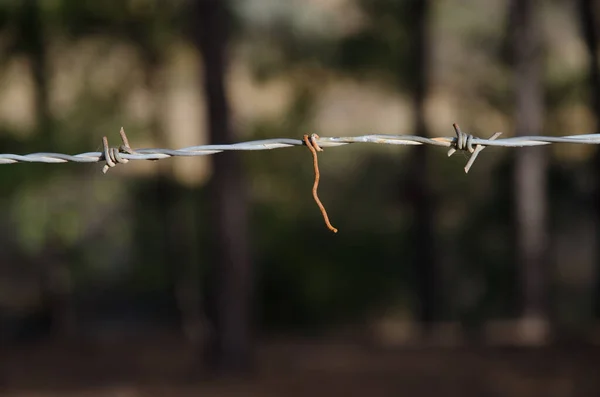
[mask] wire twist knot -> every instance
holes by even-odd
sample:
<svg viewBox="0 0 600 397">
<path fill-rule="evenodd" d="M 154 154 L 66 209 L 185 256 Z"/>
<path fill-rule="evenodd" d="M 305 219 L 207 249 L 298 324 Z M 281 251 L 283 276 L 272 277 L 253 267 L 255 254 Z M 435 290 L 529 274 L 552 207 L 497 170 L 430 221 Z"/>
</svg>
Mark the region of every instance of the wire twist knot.
<svg viewBox="0 0 600 397">
<path fill-rule="evenodd" d="M 475 138 L 473 135 L 464 133 L 456 123 L 454 123 L 453 126 L 455 130 L 457 137 L 452 143 L 453 146 L 449 149 L 448 153 L 448 157 L 452 156 L 457 150 L 464 151 L 468 151 L 471 155 L 465 167 L 464 166 L 465 173 L 468 173 L 474 162 L 479 154 L 485 147 L 484 145 L 478 144 L 473 147 L 473 141 Z M 501 134 L 501 132 L 497 132 L 488 139 L 490 140 L 494 140 L 498 138 Z"/>
<path fill-rule="evenodd" d="M 107 164 L 103 167 L 102 172 L 106 174 L 109 169 L 115 167 L 118 163 L 123 164 L 129 162 L 129 160 L 121 156 L 121 153 L 135 154 L 134 150 L 131 148 L 123 127 L 121 127 L 120 131 L 120 135 L 122 140 L 122 144 L 118 147 L 110 147 L 106 136 L 103 137 L 103 157 Z"/>
</svg>

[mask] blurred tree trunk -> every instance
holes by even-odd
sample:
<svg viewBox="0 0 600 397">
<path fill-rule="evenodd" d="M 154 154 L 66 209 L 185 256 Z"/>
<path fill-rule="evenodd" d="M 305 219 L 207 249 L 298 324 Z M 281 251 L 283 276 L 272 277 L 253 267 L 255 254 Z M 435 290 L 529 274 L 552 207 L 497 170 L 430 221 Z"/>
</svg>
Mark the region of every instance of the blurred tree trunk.
<svg viewBox="0 0 600 397">
<path fill-rule="evenodd" d="M 174 181 L 173 162 L 160 162 L 155 188 L 158 217 L 161 223 L 161 234 L 155 241 L 163 243 L 161 261 L 167 269 L 180 317 L 181 328 L 187 340 L 195 347 L 199 346 L 202 336 L 203 326 L 201 304 L 200 267 L 197 248 L 196 207 L 190 198 L 185 193 L 184 188 Z M 157 147 L 170 147 L 163 126 L 162 111 L 164 107 L 165 86 L 160 72 L 164 62 L 158 46 L 144 42 L 139 42 L 145 61 L 145 85 L 153 95 L 151 118 L 149 128 Z"/>
<path fill-rule="evenodd" d="M 58 236 L 51 233 L 46 237 L 47 241 L 39 257 L 37 258 L 42 277 L 42 283 L 43 289 L 45 310 L 49 310 L 50 318 L 50 324 L 52 336 L 57 340 L 65 341 L 70 340 L 75 336 L 75 318 L 71 302 L 72 280 L 71 273 L 68 264 L 68 257 L 65 255 L 67 250 Z M 41 317 L 45 317 L 45 313 L 41 313 Z"/>
<path fill-rule="evenodd" d="M 428 149 L 424 146 L 418 146 L 413 149 L 410 167 L 409 195 L 414 213 L 415 221 L 414 239 L 415 259 L 414 263 L 417 282 L 416 286 L 419 303 L 418 314 L 420 320 L 427 330 L 436 319 L 437 311 L 436 305 L 438 294 L 437 275 L 435 252 L 435 236 L 434 213 L 435 205 L 430 187 L 428 159 Z M 429 57 L 429 46 L 428 33 L 430 0 L 418 0 L 411 3 L 411 8 L 414 24 L 414 39 L 411 51 L 413 62 L 414 83 L 413 88 L 413 110 L 415 118 L 415 134 L 421 136 L 427 136 L 426 116 L 425 105 L 428 87 Z"/>
<path fill-rule="evenodd" d="M 51 126 L 52 120 L 49 103 L 48 70 L 47 53 L 43 19 L 40 8 L 39 2 L 35 0 L 26 0 L 23 4 L 21 26 L 22 40 L 31 62 L 31 68 L 35 91 L 35 109 L 38 129 L 43 135 L 44 144 L 51 145 L 55 144 Z"/>
<path fill-rule="evenodd" d="M 40 2 L 33 0 L 27 0 L 22 4 L 20 26 L 21 38 L 24 49 L 31 62 L 31 71 L 34 84 L 35 114 L 37 131 L 41 142 L 47 151 L 52 151 L 56 144 L 56 139 L 50 107 L 49 94 L 47 43 L 43 17 Z M 74 327 L 74 314 L 70 303 L 71 287 L 71 274 L 60 237 L 50 225 L 46 225 L 47 234 L 45 246 L 39 256 L 40 269 L 45 302 L 50 310 L 53 336 L 60 339 L 73 337 Z"/>
<path fill-rule="evenodd" d="M 196 207 L 190 197 L 186 195 L 185 189 L 175 181 L 173 162 L 159 162 L 156 179 L 155 192 L 161 235 L 155 240 L 162 242 L 162 262 L 166 268 L 173 294 L 179 311 L 181 328 L 186 338 L 194 348 L 199 346 L 202 336 L 201 291 L 198 252 L 197 248 Z M 152 40 L 152 34 L 148 33 L 147 36 L 135 36 L 144 58 L 145 85 L 153 95 L 150 124 L 149 129 L 157 147 L 170 147 L 163 125 L 163 115 L 165 92 L 165 81 L 161 72 L 164 65 L 164 51 L 167 44 L 156 39 Z M 154 19 L 151 23 L 155 35 L 165 32 L 157 32 L 156 29 L 167 29 L 161 18 L 168 14 L 167 3 L 159 1 Z"/>
<path fill-rule="evenodd" d="M 579 7 L 581 22 L 581 26 L 583 33 L 584 39 L 589 55 L 589 79 L 591 91 L 591 107 L 596 119 L 596 123 L 595 132 L 600 132 L 600 63 L 598 58 L 599 44 L 599 29 L 598 24 L 600 20 L 597 15 L 600 7 L 599 3 L 593 0 L 579 0 Z M 600 165 L 600 155 L 598 158 Z"/>
<path fill-rule="evenodd" d="M 253 271 L 249 249 L 249 237 L 247 227 L 247 201 L 239 155 L 233 152 L 226 152 L 212 156 L 213 174 L 210 188 L 212 205 L 211 210 L 213 234 L 215 238 L 213 264 L 216 268 L 216 306 L 215 333 L 209 352 L 212 365 L 219 370 L 229 372 L 243 371 L 249 369 L 252 359 L 251 304 L 253 293 Z M 230 122 L 230 111 L 225 88 L 227 36 L 229 22 L 224 0 L 196 0 L 196 43 L 203 56 L 204 62 L 204 89 L 208 110 L 210 143 L 232 143 L 235 137 Z"/>
<path fill-rule="evenodd" d="M 598 24 L 600 20 L 598 17 L 599 5 L 595 0 L 578 0 L 581 27 L 585 44 L 588 50 L 589 62 L 590 106 L 595 118 L 595 125 L 594 132 L 600 132 L 600 63 L 598 58 L 599 44 L 599 31 Z M 594 197 L 596 210 L 596 229 L 600 231 L 600 175 L 597 171 L 600 167 L 600 151 L 597 151 L 592 161 L 593 173 L 596 176 Z M 595 290 L 595 316 L 600 315 L 600 275 L 599 266 L 596 264 L 596 270 L 597 278 Z M 600 249 L 596 254 L 600 259 Z M 600 247 L 600 243 L 596 246 Z"/>
<path fill-rule="evenodd" d="M 516 158 L 514 171 L 515 191 L 515 211 L 517 254 L 516 262 L 520 276 L 521 298 L 522 307 L 519 337 L 526 343 L 542 343 L 547 335 L 549 322 L 547 295 L 547 252 L 548 248 L 547 215 L 547 157 L 545 148 L 523 148 L 515 151 Z M 538 2 L 534 0 L 511 0 L 510 17 L 511 35 L 514 65 L 514 86 L 516 91 L 515 128 L 517 135 L 540 135 L 543 127 L 543 89 L 541 81 L 540 32 L 536 10 Z"/>
<path fill-rule="evenodd" d="M 196 203 L 185 192 L 177 194 L 168 212 L 169 230 L 169 252 L 172 257 L 182 256 L 173 272 L 173 286 L 181 321 L 181 328 L 188 342 L 195 348 L 199 348 L 204 339 L 206 326 L 204 322 L 204 317 L 202 307 L 200 276 L 200 264 L 197 246 L 198 235 L 196 225 Z"/>
</svg>

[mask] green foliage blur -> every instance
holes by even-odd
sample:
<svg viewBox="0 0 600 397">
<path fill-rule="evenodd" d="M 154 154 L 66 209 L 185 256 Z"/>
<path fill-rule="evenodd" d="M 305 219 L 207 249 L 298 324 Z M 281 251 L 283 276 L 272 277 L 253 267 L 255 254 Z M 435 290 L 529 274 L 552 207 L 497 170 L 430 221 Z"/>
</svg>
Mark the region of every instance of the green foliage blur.
<svg viewBox="0 0 600 397">
<path fill-rule="evenodd" d="M 133 146 L 185 147 L 205 142 L 203 100 L 188 100 L 202 90 L 197 76 L 203 58 L 192 49 L 189 38 L 189 2 L 150 0 L 106 1 L 47 0 L 0 1 L 0 80 L 6 89 L 0 104 L 0 152 L 25 154 L 39 151 L 77 153 L 99 150 L 103 134 L 116 145 L 120 126 L 124 126 Z M 311 193 L 313 174 L 311 154 L 301 148 L 243 153 L 245 180 L 251 195 L 251 240 L 257 272 L 258 316 L 267 329 L 316 329 L 374 318 L 386 312 L 409 320 L 415 311 L 415 248 L 408 244 L 415 218 L 406 202 L 410 147 L 357 146 L 327 149 L 320 154 L 321 182 L 319 193 L 339 234 L 333 236 L 325 227 Z M 1 166 L 0 266 L 3 276 L 0 307 L 8 311 L 30 312 L 41 304 L 39 273 L 54 250 L 67 270 L 72 302 L 122 300 L 171 302 L 179 271 L 186 266 L 196 267 L 200 292 L 210 291 L 212 231 L 207 227 L 209 214 L 206 188 L 210 172 L 205 160 L 173 158 L 156 163 L 119 165 L 102 176 L 100 164 L 22 164 Z M 328 137 L 339 133 L 321 129 L 325 113 L 335 126 L 356 116 L 342 106 L 346 100 L 369 101 L 375 94 L 393 97 L 406 113 L 414 81 L 412 1 L 349 0 L 334 11 L 315 2 L 254 0 L 243 3 L 231 1 L 231 98 L 239 140 L 301 136 L 312 131 Z M 514 316 L 518 286 L 512 225 L 511 150 L 486 149 L 467 176 L 461 170 L 467 158 L 459 155 L 448 159 L 442 149 L 430 148 L 434 153 L 429 176 L 438 206 L 434 220 L 443 280 L 441 320 L 478 324 L 487 319 Z M 476 135 L 487 136 L 500 129 L 511 135 L 510 63 L 503 52 L 505 17 L 501 0 L 467 7 L 461 1 L 435 1 L 431 22 L 432 82 L 429 91 L 434 99 L 428 119 L 432 136 L 451 136 L 454 120 Z M 559 45 L 546 41 L 547 134 L 590 133 L 583 63 L 556 56 L 580 44 L 573 18 L 563 17 L 565 5 L 555 1 L 544 8 L 549 23 L 560 21 L 573 29 Z M 562 251 L 577 251 L 584 241 L 564 239 L 563 230 L 585 236 L 591 176 L 586 164 L 592 149 L 552 149 L 550 189 L 552 232 Z M 411 133 L 411 119 L 398 118 L 359 120 L 374 129 L 346 133 Z M 260 112 L 259 99 L 248 96 L 276 84 L 284 86 L 285 98 L 271 93 L 277 112 Z M 576 303 L 589 298 L 590 285 L 583 282 L 578 291 L 588 291 L 583 298 L 572 299 L 567 311 L 582 311 L 578 318 L 590 319 L 589 308 Z M 575 256 L 573 268 L 592 274 L 586 258 Z M 335 84 L 353 87 L 331 99 L 325 95 Z M 170 94 L 183 97 L 174 105 L 166 102 Z M 555 296 L 565 293 L 556 279 Z"/>
</svg>

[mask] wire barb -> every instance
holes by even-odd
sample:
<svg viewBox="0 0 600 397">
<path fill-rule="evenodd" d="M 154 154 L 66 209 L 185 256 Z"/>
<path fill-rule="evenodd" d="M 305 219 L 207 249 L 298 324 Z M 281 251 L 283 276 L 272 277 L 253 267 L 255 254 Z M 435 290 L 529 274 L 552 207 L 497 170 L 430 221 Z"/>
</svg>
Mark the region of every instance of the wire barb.
<svg viewBox="0 0 600 397">
<path fill-rule="evenodd" d="M 469 151 L 471 155 L 464 169 L 465 173 L 468 173 L 474 162 L 481 151 L 487 147 L 482 144 L 477 144 L 473 149 L 473 142 L 476 138 L 471 134 L 467 134 L 462 131 L 457 123 L 453 123 L 453 127 L 456 133 L 457 137 L 452 143 L 452 147 L 448 150 L 448 157 L 452 156 L 457 150 L 465 151 Z M 488 141 L 493 141 L 497 139 L 502 133 L 497 131 Z"/>
<path fill-rule="evenodd" d="M 310 139 L 308 135 L 303 136 L 304 142 L 311 152 L 313 156 L 313 162 L 315 174 L 315 178 L 312 191 L 313 197 L 315 201 L 319 207 L 323 216 L 325 222 L 328 228 L 335 233 L 337 233 L 338 229 L 332 226 L 330 222 L 326 211 L 318 196 L 317 192 L 318 184 L 319 186 L 320 175 L 318 163 L 318 157 L 317 152 L 322 152 L 323 150 L 316 141 L 320 137 L 316 134 L 311 134 Z"/>
<path fill-rule="evenodd" d="M 108 140 L 106 136 L 103 137 L 103 157 L 106 162 L 102 170 L 105 175 L 109 169 L 116 166 L 116 164 L 121 163 L 125 163 L 129 162 L 129 159 L 122 157 L 120 153 L 126 153 L 132 155 L 136 153 L 131 148 L 127 137 L 123 127 L 121 127 L 120 132 L 122 143 L 119 147 L 109 147 Z"/>
</svg>

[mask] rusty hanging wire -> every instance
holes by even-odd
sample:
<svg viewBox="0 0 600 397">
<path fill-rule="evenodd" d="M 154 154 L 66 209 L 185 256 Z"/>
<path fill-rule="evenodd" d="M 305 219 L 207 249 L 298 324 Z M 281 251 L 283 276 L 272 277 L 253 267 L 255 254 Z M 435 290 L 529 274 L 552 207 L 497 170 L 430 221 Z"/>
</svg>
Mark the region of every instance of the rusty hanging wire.
<svg viewBox="0 0 600 397">
<path fill-rule="evenodd" d="M 324 150 L 315 142 L 320 137 L 316 134 L 311 134 L 310 139 L 308 135 L 304 135 L 303 140 L 311 152 L 313 156 L 313 161 L 315 176 L 314 184 L 312 189 L 313 197 L 315 201 L 320 209 L 324 219 L 326 225 L 329 229 L 335 233 L 339 230 L 331 225 L 326 211 L 318 196 L 317 191 L 318 186 L 320 178 L 320 175 L 318 163 L 318 157 L 317 152 Z"/>
</svg>

